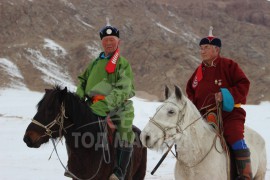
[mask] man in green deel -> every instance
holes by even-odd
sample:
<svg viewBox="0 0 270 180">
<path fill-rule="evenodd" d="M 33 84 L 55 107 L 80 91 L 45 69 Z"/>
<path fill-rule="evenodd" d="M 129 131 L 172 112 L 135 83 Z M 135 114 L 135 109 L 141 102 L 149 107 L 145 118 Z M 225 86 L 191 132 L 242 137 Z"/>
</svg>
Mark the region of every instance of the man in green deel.
<svg viewBox="0 0 270 180">
<path fill-rule="evenodd" d="M 124 179 L 127 167 L 129 163 L 133 148 L 132 144 L 135 137 L 132 129 L 132 125 L 134 117 L 134 109 L 132 101 L 128 100 L 135 95 L 133 81 L 133 73 L 130 64 L 124 57 L 120 56 L 119 47 L 119 30 L 111 25 L 108 25 L 100 30 L 100 36 L 104 52 L 101 52 L 99 56 L 89 64 L 87 68 L 79 77 L 79 82 L 76 93 L 83 100 L 88 97 L 90 107 L 92 112 L 103 119 L 108 115 L 111 117 L 112 121 L 116 126 L 116 134 L 119 138 L 117 148 L 117 164 L 112 175 L 110 176 L 110 180 Z"/>
</svg>

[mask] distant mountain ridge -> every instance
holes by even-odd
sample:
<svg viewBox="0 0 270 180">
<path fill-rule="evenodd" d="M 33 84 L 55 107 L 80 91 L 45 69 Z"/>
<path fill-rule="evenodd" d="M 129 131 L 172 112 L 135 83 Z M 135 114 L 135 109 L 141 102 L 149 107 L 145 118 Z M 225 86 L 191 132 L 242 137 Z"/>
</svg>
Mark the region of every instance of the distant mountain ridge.
<svg viewBox="0 0 270 180">
<path fill-rule="evenodd" d="M 186 1 L 182 0 L 119 0 L 115 1 L 95 0 L 83 0 L 79 1 L 73 0 L 1 0 L 0 8 L 0 87 L 22 87 L 34 90 L 41 91 L 56 83 L 73 86 L 77 83 L 77 75 L 83 71 L 91 60 L 97 56 L 102 49 L 98 33 L 100 28 L 106 24 L 105 17 L 109 18 L 111 23 L 120 29 L 121 45 L 121 52 L 131 63 L 135 76 L 135 85 L 139 96 L 151 99 L 162 99 L 164 84 L 171 85 L 176 84 L 184 89 L 187 81 L 191 74 L 200 63 L 198 43 L 200 39 L 208 34 L 209 25 L 214 27 L 214 34 L 223 40 L 222 55 L 233 59 L 238 62 L 251 81 L 251 86 L 248 103 L 258 103 L 262 101 L 270 100 L 270 94 L 268 90 L 270 83 L 270 53 L 269 49 L 270 45 L 269 39 L 270 35 L 270 2 L 265 0 L 236 0 L 207 0 L 203 1 L 197 0 Z"/>
</svg>

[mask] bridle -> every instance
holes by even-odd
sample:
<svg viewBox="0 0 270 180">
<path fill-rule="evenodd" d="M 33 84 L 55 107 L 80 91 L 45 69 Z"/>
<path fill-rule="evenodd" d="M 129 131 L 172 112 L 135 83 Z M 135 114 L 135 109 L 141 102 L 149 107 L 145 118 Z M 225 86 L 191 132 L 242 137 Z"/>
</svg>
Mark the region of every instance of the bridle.
<svg viewBox="0 0 270 180">
<path fill-rule="evenodd" d="M 169 138 L 173 136 L 167 134 L 168 130 L 176 129 L 176 134 L 183 134 L 185 130 L 189 128 L 189 127 L 203 117 L 201 117 L 201 116 L 197 119 L 188 125 L 184 128 L 182 129 L 180 125 L 180 124 L 183 120 L 185 116 L 185 113 L 183 113 L 183 108 L 184 110 L 188 102 L 185 102 L 183 107 L 181 109 L 176 103 L 169 101 L 165 101 L 163 106 L 160 107 L 153 117 L 153 118 L 150 118 L 149 122 L 150 122 L 160 129 L 163 132 L 164 136 L 163 135 L 164 140 Z M 177 122 L 175 126 L 170 128 L 164 128 L 159 124 L 161 123 L 156 122 L 154 118 L 159 111 L 166 103 L 170 103 L 179 108 L 178 118 Z"/>
<path fill-rule="evenodd" d="M 66 165 L 65 167 L 64 165 L 60 158 L 56 147 L 58 143 L 56 144 L 54 139 L 52 138 L 52 134 L 58 131 L 52 131 L 51 128 L 55 125 L 59 125 L 59 134 L 60 140 L 62 137 L 62 132 L 63 130 L 66 134 L 66 129 L 67 129 L 73 126 L 75 124 L 70 124 L 69 126 L 65 127 L 64 126 L 64 120 L 68 118 L 65 114 L 65 106 L 63 101 L 60 108 L 60 112 L 57 115 L 54 120 L 47 125 L 43 125 L 43 124 L 34 119 L 32 119 L 32 123 L 33 123 L 45 129 L 45 131 L 44 135 L 40 137 L 48 136 L 50 137 L 54 147 L 53 151 L 55 150 L 57 156 L 62 166 L 65 170 L 67 172 L 75 179 L 80 180 L 91 180 L 96 177 L 101 167 L 101 166 L 103 159 L 101 157 L 98 168 L 96 172 L 91 178 L 85 179 L 81 179 L 79 178 L 67 169 Z M 101 121 L 100 119 L 99 122 Z M 89 125 L 92 123 L 88 124 Z M 104 151 L 103 154 L 104 156 Z"/>
<path fill-rule="evenodd" d="M 43 136 L 40 137 L 48 136 L 52 138 L 52 134 L 58 131 L 52 131 L 51 128 L 56 125 L 59 125 L 59 135 L 60 139 L 62 136 L 62 132 L 63 130 L 66 134 L 66 129 L 67 129 L 73 126 L 75 124 L 70 124 L 69 126 L 65 127 L 64 126 L 64 120 L 68 118 L 67 117 L 65 114 L 65 107 L 63 101 L 60 108 L 60 112 L 57 115 L 53 121 L 46 125 L 44 125 L 38 121 L 34 119 L 32 119 L 32 123 L 37 125 L 45 129 L 45 132 Z"/>
<path fill-rule="evenodd" d="M 183 107 L 181 108 L 180 109 L 179 105 L 173 102 L 169 101 L 165 101 L 163 105 L 157 110 L 152 119 L 151 117 L 149 121 L 150 122 L 160 129 L 163 132 L 164 136 L 163 135 L 164 140 L 170 138 L 171 136 L 172 135 L 167 135 L 167 131 L 175 128 L 176 130 L 176 134 L 184 134 L 182 133 L 190 127 L 190 126 L 194 124 L 201 119 L 202 119 L 206 116 L 208 112 L 215 109 L 216 108 L 213 108 L 209 109 L 206 113 L 200 116 L 191 123 L 184 128 L 182 129 L 180 125 L 181 121 L 182 122 L 185 115 L 182 111 L 186 107 L 187 103 L 188 102 L 185 102 Z M 178 120 L 175 127 L 169 128 L 164 128 L 159 124 L 161 123 L 156 122 L 154 118 L 155 116 L 159 111 L 166 103 L 170 103 L 177 107 L 178 107 L 179 111 L 178 116 Z M 214 105 L 212 104 L 205 106 L 200 109 L 201 110 L 206 109 Z M 180 116 L 181 113 L 181 118 Z"/>
<path fill-rule="evenodd" d="M 206 114 L 203 115 L 196 119 L 184 128 L 183 129 L 180 127 L 180 123 L 182 122 L 185 115 L 182 111 L 186 107 L 187 101 L 181 109 L 176 103 L 169 101 L 165 101 L 164 105 L 160 107 L 158 111 L 155 113 L 154 117 L 149 120 L 149 121 L 157 127 L 163 132 L 164 136 L 163 135 L 164 140 L 165 140 L 172 137 L 180 133 L 183 134 L 185 130 L 187 130 L 190 126 L 194 124 L 205 116 Z M 175 127 L 169 128 L 164 128 L 157 122 L 154 119 L 155 116 L 158 112 L 165 104 L 166 103 L 170 103 L 174 105 L 179 108 L 178 120 Z M 168 148 L 168 151 L 171 151 L 172 153 L 178 161 L 182 162 L 180 163 L 189 168 L 190 168 L 194 167 L 201 163 L 208 155 L 214 147 L 216 143 L 218 137 L 220 137 L 220 136 L 217 131 L 216 134 L 213 140 L 213 142 L 209 150 L 201 160 L 196 163 L 192 165 L 189 165 L 184 162 L 178 158 L 176 154 L 174 154 L 171 150 L 171 146 L 172 148 L 173 144 L 170 146 L 165 142 Z M 167 135 L 167 131 L 175 128 L 176 130 L 176 134 L 174 135 Z M 210 105 L 206 107 L 203 107 L 203 109 L 208 108 Z M 218 149 L 217 151 L 219 152 Z M 180 115 L 181 113 L 181 117 Z"/>
</svg>

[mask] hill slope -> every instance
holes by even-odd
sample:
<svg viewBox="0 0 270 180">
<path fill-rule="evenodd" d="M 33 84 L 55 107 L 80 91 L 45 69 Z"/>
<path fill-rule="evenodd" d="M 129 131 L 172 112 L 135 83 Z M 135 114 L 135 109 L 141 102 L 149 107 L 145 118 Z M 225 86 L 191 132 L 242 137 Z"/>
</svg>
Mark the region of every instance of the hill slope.
<svg viewBox="0 0 270 180">
<path fill-rule="evenodd" d="M 198 43 L 200 39 L 208 34 L 209 26 L 214 26 L 214 34 L 222 39 L 223 43 L 222 54 L 237 61 L 246 73 L 252 82 L 248 103 L 257 103 L 263 100 L 270 100 L 268 89 L 270 82 L 269 63 L 270 52 L 268 49 L 270 45 L 269 39 L 270 35 L 270 2 L 263 0 L 254 1 L 250 0 L 208 0 L 204 1 L 192 0 L 187 2 L 183 0 L 145 0 L 141 1 L 129 0 L 106 1 L 102 0 L 61 0 L 57 1 L 51 0 L 1 0 L 0 5 L 0 83 L 0 87 L 18 86 L 40 91 L 54 83 L 67 84 L 77 84 L 76 76 L 84 69 L 91 59 L 95 58 L 101 50 L 100 40 L 98 35 L 99 29 L 105 25 L 105 17 L 109 18 L 112 24 L 119 28 L 122 42 L 121 47 L 121 52 L 131 63 L 135 74 L 136 88 L 138 94 L 147 98 L 162 98 L 164 84 L 171 85 L 176 84 L 184 88 L 189 77 L 200 62 Z"/>
</svg>

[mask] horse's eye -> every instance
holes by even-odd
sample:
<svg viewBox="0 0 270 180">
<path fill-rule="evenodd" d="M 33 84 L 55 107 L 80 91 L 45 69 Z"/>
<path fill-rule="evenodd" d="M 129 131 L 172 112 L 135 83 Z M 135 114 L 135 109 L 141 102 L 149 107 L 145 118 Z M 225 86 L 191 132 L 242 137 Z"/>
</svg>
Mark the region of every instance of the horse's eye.
<svg viewBox="0 0 270 180">
<path fill-rule="evenodd" d="M 168 113 L 170 115 L 172 115 L 176 112 L 173 110 L 169 110 Z"/>
</svg>

